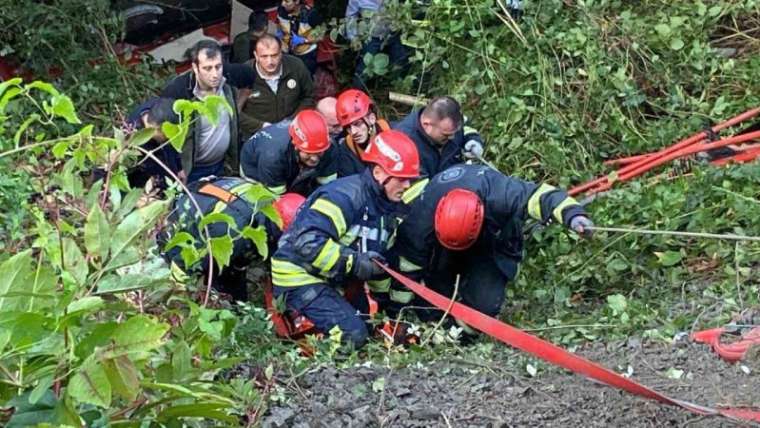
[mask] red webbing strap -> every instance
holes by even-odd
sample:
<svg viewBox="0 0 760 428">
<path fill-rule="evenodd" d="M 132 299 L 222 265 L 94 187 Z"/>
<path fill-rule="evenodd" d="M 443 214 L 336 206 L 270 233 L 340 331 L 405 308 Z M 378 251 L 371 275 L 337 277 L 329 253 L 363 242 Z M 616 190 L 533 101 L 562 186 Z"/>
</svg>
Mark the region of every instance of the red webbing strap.
<svg viewBox="0 0 760 428">
<path fill-rule="evenodd" d="M 507 344 L 553 364 L 590 378 L 637 395 L 656 400 L 667 404 L 679 406 L 700 415 L 719 415 L 734 419 L 740 419 L 760 422 L 760 411 L 744 409 L 715 409 L 671 398 L 581 357 L 567 351 L 551 343 L 524 332 L 498 320 L 454 301 L 449 312 L 455 318 L 480 331 Z M 445 310 L 452 303 L 450 299 L 406 277 L 383 265 L 378 263 L 390 275 L 418 295 L 440 309 Z"/>
</svg>

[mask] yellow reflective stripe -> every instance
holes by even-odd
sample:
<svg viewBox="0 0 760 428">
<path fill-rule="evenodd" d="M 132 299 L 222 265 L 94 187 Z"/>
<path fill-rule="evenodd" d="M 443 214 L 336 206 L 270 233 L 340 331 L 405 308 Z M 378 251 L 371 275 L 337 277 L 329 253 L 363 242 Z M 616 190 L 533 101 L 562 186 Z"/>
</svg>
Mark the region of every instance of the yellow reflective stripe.
<svg viewBox="0 0 760 428">
<path fill-rule="evenodd" d="M 401 255 L 399 258 L 399 269 L 403 272 L 408 272 L 420 270 L 422 269 L 422 267 L 415 264 L 410 261 Z"/>
<path fill-rule="evenodd" d="M 285 193 L 286 191 L 286 185 L 279 185 L 281 186 L 276 186 L 272 187 L 266 186 L 265 187 L 273 193 L 277 195 L 281 195 Z"/>
<path fill-rule="evenodd" d="M 577 205 L 579 204 L 575 199 L 571 197 L 566 197 L 553 211 L 553 216 L 558 222 L 563 223 L 562 213 L 564 209 L 570 206 Z"/>
<path fill-rule="evenodd" d="M 540 185 L 538 189 L 532 194 L 528 201 L 528 215 L 532 218 L 538 220 L 543 220 L 541 209 L 541 198 L 543 195 L 556 189 L 555 187 L 544 183 Z"/>
<path fill-rule="evenodd" d="M 272 281 L 274 285 L 286 287 L 290 287 L 299 286 L 323 282 L 320 278 L 311 275 L 298 265 L 282 260 L 276 259 L 272 259 Z"/>
<path fill-rule="evenodd" d="M 333 203 L 323 198 L 318 198 L 311 206 L 310 208 L 323 214 L 332 221 L 336 229 L 338 236 L 342 236 L 346 231 L 346 225 L 344 217 L 340 208 Z"/>
<path fill-rule="evenodd" d="M 218 201 L 214 206 L 212 213 L 220 213 L 224 211 L 226 209 L 227 205 L 228 204 L 223 201 Z"/>
<path fill-rule="evenodd" d="M 478 132 L 476 129 L 467 125 L 466 124 L 463 128 L 463 131 L 464 135 L 475 134 L 479 133 Z"/>
<path fill-rule="evenodd" d="M 414 293 L 410 291 L 403 291 L 399 290 L 391 289 L 389 293 L 390 299 L 395 302 L 405 304 L 410 303 L 414 296 Z"/>
<path fill-rule="evenodd" d="M 317 177 L 317 182 L 321 184 L 325 184 L 337 179 L 337 173 L 327 176 Z"/>
<path fill-rule="evenodd" d="M 331 239 L 328 239 L 320 252 L 316 258 L 311 264 L 322 272 L 327 272 L 334 267 L 335 263 L 338 261 L 340 254 L 340 246 Z"/>
<path fill-rule="evenodd" d="M 357 225 L 353 225 L 346 233 L 341 236 L 339 240 L 341 244 L 346 246 L 350 246 L 358 236 L 361 226 Z"/>
<path fill-rule="evenodd" d="M 346 273 L 350 273 L 352 269 L 353 265 L 353 261 L 354 259 L 353 255 L 349 255 L 349 256 L 346 262 Z"/>
<path fill-rule="evenodd" d="M 425 188 L 429 182 L 429 178 L 425 178 L 416 182 L 405 191 L 402 195 L 402 199 L 403 203 L 408 204 L 415 200 L 422 192 Z"/>
<path fill-rule="evenodd" d="M 386 293 L 390 291 L 391 281 L 390 277 L 382 280 L 375 280 L 367 281 L 367 284 L 370 289 L 370 291 L 375 292 L 382 293 Z"/>
</svg>

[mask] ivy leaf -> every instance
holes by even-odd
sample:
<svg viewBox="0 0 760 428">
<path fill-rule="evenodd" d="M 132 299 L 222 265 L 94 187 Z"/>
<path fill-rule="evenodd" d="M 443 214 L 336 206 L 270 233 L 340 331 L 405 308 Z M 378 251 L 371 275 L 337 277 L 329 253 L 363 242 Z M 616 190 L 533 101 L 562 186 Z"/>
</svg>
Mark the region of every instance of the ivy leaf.
<svg viewBox="0 0 760 428">
<path fill-rule="evenodd" d="M 667 24 L 661 23 L 654 26 L 655 31 L 662 37 L 665 38 L 669 37 L 671 33 L 671 29 Z"/>
<path fill-rule="evenodd" d="M 669 250 L 664 252 L 655 252 L 655 254 L 658 258 L 659 262 L 662 266 L 667 267 L 673 266 L 679 263 L 682 259 L 682 255 L 678 252 Z"/>
<path fill-rule="evenodd" d="M 255 245 L 259 254 L 262 258 L 266 259 L 268 255 L 267 236 L 265 228 L 262 226 L 258 226 L 257 228 L 253 228 L 249 226 L 243 228 L 242 233 L 243 238 L 250 239 Z"/>
<path fill-rule="evenodd" d="M 86 403 L 105 408 L 110 406 L 112 398 L 111 384 L 103 367 L 95 355 L 91 355 L 70 380 L 67 389 L 67 395 L 81 403 Z"/>
<path fill-rule="evenodd" d="M 40 81 L 35 81 L 24 86 L 26 90 L 36 89 L 45 92 L 54 97 L 60 95 L 60 92 L 51 84 L 46 82 Z"/>
<path fill-rule="evenodd" d="M 71 124 L 80 124 L 81 122 L 77 116 L 73 102 L 67 95 L 57 95 L 52 98 L 52 106 L 51 111 L 56 116 L 61 117 Z"/>
<path fill-rule="evenodd" d="M 99 257 L 101 261 L 105 261 L 108 257 L 109 247 L 111 245 L 110 236 L 111 235 L 110 226 L 106 217 L 99 205 L 96 203 L 90 211 L 87 217 L 84 229 L 84 233 L 85 247 L 88 254 Z"/>
<path fill-rule="evenodd" d="M 224 213 L 218 212 L 204 215 L 198 225 L 198 229 L 202 231 L 205 226 L 212 224 L 219 222 L 221 223 L 225 223 L 232 229 L 237 229 L 237 225 L 234 220 L 230 215 Z"/>
<path fill-rule="evenodd" d="M 607 296 L 607 301 L 608 305 L 612 310 L 615 315 L 619 314 L 624 313 L 627 307 L 627 301 L 624 295 L 617 294 Z"/>
<path fill-rule="evenodd" d="M 171 146 L 178 152 L 181 152 L 186 140 L 189 130 L 189 126 L 187 123 L 175 124 L 168 122 L 164 122 L 161 126 L 162 132 L 166 137 Z"/>
<path fill-rule="evenodd" d="M 275 199 L 276 195 L 272 191 L 268 189 L 260 183 L 252 183 L 253 185 L 244 192 L 243 197 L 245 199 L 251 203 L 256 203 L 260 202 L 271 201 Z"/>
<path fill-rule="evenodd" d="M 222 269 L 229 264 L 233 249 L 233 243 L 232 238 L 228 235 L 224 236 L 211 238 L 210 242 L 212 254 L 220 269 Z"/>
</svg>

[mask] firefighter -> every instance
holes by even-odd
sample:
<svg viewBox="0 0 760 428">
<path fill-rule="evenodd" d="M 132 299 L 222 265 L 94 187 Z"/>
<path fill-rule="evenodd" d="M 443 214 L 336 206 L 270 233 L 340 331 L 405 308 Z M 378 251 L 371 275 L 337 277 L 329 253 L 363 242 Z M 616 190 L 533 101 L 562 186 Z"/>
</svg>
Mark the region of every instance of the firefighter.
<svg viewBox="0 0 760 428">
<path fill-rule="evenodd" d="M 338 122 L 345 132 L 345 137 L 336 149 L 337 169 L 338 177 L 343 177 L 360 173 L 368 166 L 362 159 L 362 155 L 370 140 L 378 133 L 390 129 L 390 125 L 384 120 L 377 117 L 375 105 L 366 93 L 355 89 L 350 89 L 341 93 L 338 97 L 336 107 L 336 114 Z"/>
<path fill-rule="evenodd" d="M 422 110 L 415 110 L 399 122 L 394 123 L 392 127 L 405 133 L 414 141 L 420 154 L 421 166 L 421 177 L 429 178 L 451 166 L 472 159 L 477 159 L 483 156 L 484 148 L 482 138 L 476 130 L 467 125 L 458 102 L 449 96 L 434 97 Z"/>
<path fill-rule="evenodd" d="M 331 145 L 325 120 L 316 110 L 308 109 L 298 113 L 292 121 L 284 121 L 267 127 L 258 132 L 244 145 L 241 155 L 241 175 L 245 178 L 262 184 L 276 194 L 292 192 L 307 196 L 316 188 L 337 178 L 334 151 Z"/>
<path fill-rule="evenodd" d="M 342 178 L 320 188 L 308 198 L 290 228 L 280 239 L 277 250 L 272 259 L 272 277 L 275 297 L 282 295 L 288 308 L 309 318 L 322 333 L 337 327 L 341 330 L 343 341 L 356 347 L 363 346 L 368 336 L 367 327 L 355 308 L 338 291 L 335 287 L 346 287 L 353 281 L 365 282 L 367 289 L 387 295 L 391 281 L 372 260 L 382 261 L 391 245 L 396 229 L 404 210 L 400 197 L 419 173 L 419 157 L 412 141 L 405 134 L 390 130 L 377 134 L 362 155 L 362 159 L 373 166 L 360 174 Z"/>
<path fill-rule="evenodd" d="M 504 175 L 486 166 L 461 164 L 452 167 L 433 177 L 418 197 L 411 203 L 409 215 L 399 228 L 394 251 L 398 258 L 399 270 L 404 274 L 447 296 L 451 296 L 459 274 L 458 297 L 462 303 L 490 316 L 498 316 L 505 298 L 505 285 L 514 279 L 523 256 L 523 224 L 528 217 L 543 222 L 556 221 L 586 237 L 591 236 L 593 224 L 582 207 L 564 191 L 547 184 L 540 185 Z M 395 281 L 390 291 L 390 299 L 397 304 L 409 304 L 413 298 L 413 294 Z M 437 313 L 421 312 L 421 318 L 431 318 Z"/>
<path fill-rule="evenodd" d="M 229 215 L 235 223 L 234 227 L 221 220 L 208 224 L 209 237 L 214 238 L 228 235 L 234 239 L 230 264 L 219 273 L 215 266 L 215 280 L 213 284 L 217 290 L 231 295 L 234 300 L 247 301 L 247 294 L 245 276 L 247 266 L 261 256 L 254 242 L 242 235 L 247 225 L 255 229 L 261 225 L 266 233 L 267 254 L 273 252 L 283 230 L 288 227 L 305 198 L 297 194 L 284 194 L 272 203 L 280 218 L 279 223 L 273 221 L 255 208 L 261 205 L 261 201 L 251 199 L 249 191 L 256 185 L 240 178 L 230 177 L 213 177 L 190 183 L 189 188 L 203 215 L 214 213 L 221 213 Z M 208 273 L 208 257 L 204 256 L 201 260 L 189 266 L 185 265 L 182 253 L 187 251 L 194 252 L 206 247 L 205 234 L 199 227 L 201 216 L 187 194 L 182 194 L 175 202 L 174 209 L 168 219 L 169 227 L 161 238 L 160 243 L 165 252 L 167 260 L 186 273 Z M 183 240 L 179 232 L 187 232 L 194 240 Z"/>
</svg>

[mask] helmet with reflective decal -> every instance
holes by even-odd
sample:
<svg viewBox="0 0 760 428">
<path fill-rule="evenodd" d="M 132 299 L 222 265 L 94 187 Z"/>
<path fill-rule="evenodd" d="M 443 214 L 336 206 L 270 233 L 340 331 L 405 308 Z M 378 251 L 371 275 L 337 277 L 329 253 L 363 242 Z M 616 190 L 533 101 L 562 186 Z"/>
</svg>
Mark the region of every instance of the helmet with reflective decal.
<svg viewBox="0 0 760 428">
<path fill-rule="evenodd" d="M 395 130 L 387 130 L 381 132 L 372 139 L 363 153 L 362 158 L 363 162 L 372 163 L 378 165 L 389 175 L 393 177 L 404 178 L 418 178 L 420 171 L 420 164 L 419 155 L 415 144 L 405 133 Z"/>
<path fill-rule="evenodd" d="M 330 140 L 326 121 L 320 113 L 312 109 L 307 109 L 299 112 L 292 121 L 289 126 L 289 133 L 292 142 L 297 149 L 302 152 L 315 154 L 325 152 L 330 146 Z"/>
</svg>

